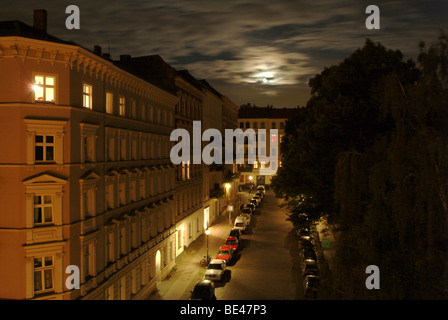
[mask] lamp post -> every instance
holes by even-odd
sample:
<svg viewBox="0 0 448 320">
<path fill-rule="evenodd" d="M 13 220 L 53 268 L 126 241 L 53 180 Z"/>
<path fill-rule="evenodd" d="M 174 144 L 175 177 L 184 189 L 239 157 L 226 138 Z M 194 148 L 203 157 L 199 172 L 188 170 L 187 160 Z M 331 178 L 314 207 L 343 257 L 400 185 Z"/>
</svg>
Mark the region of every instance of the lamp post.
<svg viewBox="0 0 448 320">
<path fill-rule="evenodd" d="M 206 236 L 207 250 L 207 257 L 206 255 L 207 263 L 209 263 L 210 262 L 209 251 L 208 237 L 210 233 L 210 230 L 207 228 L 205 231 Z"/>
</svg>

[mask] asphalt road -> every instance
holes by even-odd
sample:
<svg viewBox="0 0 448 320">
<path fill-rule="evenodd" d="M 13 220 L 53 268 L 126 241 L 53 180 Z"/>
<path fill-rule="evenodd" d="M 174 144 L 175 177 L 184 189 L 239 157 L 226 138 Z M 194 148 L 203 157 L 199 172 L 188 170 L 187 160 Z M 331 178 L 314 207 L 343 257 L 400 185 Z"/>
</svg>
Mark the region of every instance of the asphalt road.
<svg viewBox="0 0 448 320">
<path fill-rule="evenodd" d="M 257 208 L 257 212 L 252 218 L 250 226 L 244 235 L 241 246 L 237 252 L 233 262 L 228 268 L 224 281 L 215 283 L 215 293 L 218 300 L 294 300 L 303 298 L 303 284 L 300 275 L 298 249 L 291 222 L 287 221 L 286 209 L 280 208 L 281 201 L 275 197 L 272 192 L 267 192 L 262 204 Z"/>
</svg>

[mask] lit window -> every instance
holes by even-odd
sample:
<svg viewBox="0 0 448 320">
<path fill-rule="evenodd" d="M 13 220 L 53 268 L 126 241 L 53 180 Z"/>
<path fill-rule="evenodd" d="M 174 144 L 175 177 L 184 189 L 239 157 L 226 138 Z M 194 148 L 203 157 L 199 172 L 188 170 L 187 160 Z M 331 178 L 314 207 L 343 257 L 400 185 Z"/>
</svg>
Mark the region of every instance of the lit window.
<svg viewBox="0 0 448 320">
<path fill-rule="evenodd" d="M 54 271 L 53 258 L 52 256 L 45 256 L 47 257 L 34 258 L 34 291 L 37 293 L 53 290 L 53 275 Z"/>
<path fill-rule="evenodd" d="M 52 135 L 36 135 L 35 138 L 35 161 L 38 162 L 50 162 L 54 161 L 54 151 L 55 147 L 54 136 Z"/>
<path fill-rule="evenodd" d="M 34 196 L 34 224 L 36 225 L 41 224 L 52 223 L 53 221 L 53 200 L 51 195 L 36 195 L 38 196 Z"/>
<path fill-rule="evenodd" d="M 277 135 L 276 134 L 272 134 L 271 137 L 271 143 L 276 143 L 277 141 Z"/>
<path fill-rule="evenodd" d="M 54 76 L 50 76 L 36 75 L 34 78 L 34 83 L 33 87 L 34 91 L 34 97 L 35 101 L 44 102 L 54 102 L 55 98 L 55 78 Z"/>
<path fill-rule="evenodd" d="M 113 114 L 113 93 L 109 92 L 106 92 L 106 113 Z"/>
<path fill-rule="evenodd" d="M 119 115 L 121 116 L 125 116 L 125 98 L 123 97 L 119 97 Z"/>
<path fill-rule="evenodd" d="M 83 107 L 85 108 L 92 109 L 92 86 L 87 84 L 83 84 Z"/>
</svg>

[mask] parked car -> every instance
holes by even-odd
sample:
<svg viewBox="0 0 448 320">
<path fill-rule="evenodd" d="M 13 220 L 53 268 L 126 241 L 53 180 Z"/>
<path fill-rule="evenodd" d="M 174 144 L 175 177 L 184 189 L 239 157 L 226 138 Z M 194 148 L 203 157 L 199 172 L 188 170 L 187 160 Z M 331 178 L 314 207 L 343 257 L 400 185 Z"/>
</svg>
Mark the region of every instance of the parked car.
<svg viewBox="0 0 448 320">
<path fill-rule="evenodd" d="M 225 260 L 219 259 L 212 259 L 208 266 L 207 267 L 205 272 L 204 279 L 214 281 L 222 281 L 226 268 L 226 264 Z"/>
<path fill-rule="evenodd" d="M 247 213 L 243 213 L 238 216 L 246 217 L 245 218 L 246 225 L 247 227 L 250 223 L 251 219 L 251 215 Z"/>
<path fill-rule="evenodd" d="M 229 245 L 222 245 L 219 250 L 217 254 L 216 259 L 221 259 L 226 261 L 226 265 L 230 265 L 229 264 L 233 257 L 233 250 L 231 246 Z"/>
<path fill-rule="evenodd" d="M 228 245 L 230 245 L 232 247 L 233 251 L 236 251 L 237 250 L 239 246 L 239 242 L 237 238 L 233 237 L 228 237 L 226 240 L 225 244 Z"/>
<path fill-rule="evenodd" d="M 299 239 L 298 244 L 300 249 L 307 248 L 313 248 L 314 246 L 311 239 Z"/>
<path fill-rule="evenodd" d="M 306 277 L 308 275 L 318 275 L 318 268 L 317 261 L 312 259 L 304 259 L 302 263 L 302 273 L 303 277 Z"/>
<path fill-rule="evenodd" d="M 304 296 L 307 297 L 311 297 L 314 299 L 318 298 L 317 297 L 318 290 L 319 284 L 319 277 L 315 275 L 307 275 L 304 279 L 303 284 L 304 282 Z"/>
<path fill-rule="evenodd" d="M 259 196 L 262 200 L 264 197 L 264 196 L 263 192 L 259 191 L 256 193 L 256 196 Z"/>
<path fill-rule="evenodd" d="M 242 214 L 246 214 L 250 215 L 253 214 L 252 209 L 250 208 L 245 208 L 241 210 Z"/>
<path fill-rule="evenodd" d="M 191 292 L 191 296 L 190 299 L 193 300 L 216 300 L 215 291 L 214 285 L 212 281 L 203 279 L 203 280 L 197 282 L 197 283 L 194 288 Z"/>
<path fill-rule="evenodd" d="M 246 221 L 245 217 L 241 216 L 237 216 L 234 223 L 234 228 L 236 229 L 238 229 L 242 232 L 240 233 L 244 233 L 244 232 L 246 228 Z"/>
<path fill-rule="evenodd" d="M 312 248 L 303 248 L 300 253 L 300 254 L 303 259 L 308 259 L 317 260 L 317 256 L 315 250 Z"/>
<path fill-rule="evenodd" d="M 252 214 L 255 214 L 256 206 L 252 203 L 248 203 L 246 206 L 246 207 L 251 209 L 252 210 Z"/>
<path fill-rule="evenodd" d="M 255 197 L 254 195 L 252 199 L 254 199 L 258 201 L 258 205 L 261 204 L 261 198 L 259 196 L 255 195 Z"/>
<path fill-rule="evenodd" d="M 257 189 L 258 191 L 263 192 L 264 195 L 265 193 L 265 187 L 263 186 L 258 186 Z"/>
<path fill-rule="evenodd" d="M 255 199 L 251 199 L 250 202 L 252 204 L 256 207 L 258 206 L 258 201 Z"/>
<path fill-rule="evenodd" d="M 233 237 L 237 238 L 237 239 L 240 243 L 241 239 L 241 236 L 242 234 L 240 229 L 233 228 L 233 230 L 232 228 L 229 234 L 229 237 Z"/>
</svg>

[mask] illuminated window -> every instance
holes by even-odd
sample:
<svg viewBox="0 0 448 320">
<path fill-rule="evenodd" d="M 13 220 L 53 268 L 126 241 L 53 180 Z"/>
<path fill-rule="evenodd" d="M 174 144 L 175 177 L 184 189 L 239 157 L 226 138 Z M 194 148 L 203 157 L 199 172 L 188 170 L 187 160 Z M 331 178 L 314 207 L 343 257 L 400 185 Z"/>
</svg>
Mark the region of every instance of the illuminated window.
<svg viewBox="0 0 448 320">
<path fill-rule="evenodd" d="M 49 291 L 53 291 L 53 280 L 54 270 L 53 257 L 51 256 L 44 257 L 34 258 L 34 292 L 39 293 Z"/>
<path fill-rule="evenodd" d="M 256 169 L 258 168 L 258 161 L 254 161 L 253 168 Z"/>
<path fill-rule="evenodd" d="M 276 134 L 272 134 L 271 137 L 271 143 L 276 143 L 277 141 L 277 135 Z"/>
<path fill-rule="evenodd" d="M 106 92 L 106 113 L 113 114 L 113 93 L 109 92 Z"/>
<path fill-rule="evenodd" d="M 85 108 L 92 109 L 92 86 L 87 84 L 83 84 L 83 107 Z"/>
<path fill-rule="evenodd" d="M 34 198 L 34 224 L 37 225 L 41 224 L 52 223 L 53 221 L 53 199 L 52 195 L 35 195 Z"/>
<path fill-rule="evenodd" d="M 125 98 L 123 97 L 119 97 L 119 115 L 121 116 L 125 116 Z"/>
<path fill-rule="evenodd" d="M 35 135 L 35 161 L 38 162 L 53 162 L 54 160 L 55 143 L 54 139 L 54 135 Z"/>
<path fill-rule="evenodd" d="M 55 77 L 53 76 L 36 75 L 34 78 L 34 83 L 33 87 L 34 91 L 34 97 L 35 101 L 44 102 L 54 102 L 55 100 Z"/>
</svg>

